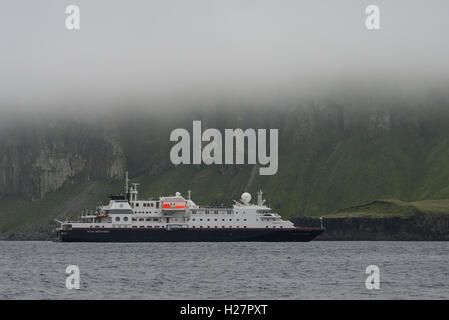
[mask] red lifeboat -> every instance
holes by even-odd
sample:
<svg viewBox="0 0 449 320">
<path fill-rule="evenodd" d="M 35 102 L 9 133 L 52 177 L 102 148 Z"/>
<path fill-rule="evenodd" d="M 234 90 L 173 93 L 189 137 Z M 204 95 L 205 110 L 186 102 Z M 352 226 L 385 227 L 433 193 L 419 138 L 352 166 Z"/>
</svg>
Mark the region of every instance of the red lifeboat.
<svg viewBox="0 0 449 320">
<path fill-rule="evenodd" d="M 106 212 L 101 212 L 97 214 L 96 218 L 102 218 L 109 217 L 109 214 Z"/>
</svg>

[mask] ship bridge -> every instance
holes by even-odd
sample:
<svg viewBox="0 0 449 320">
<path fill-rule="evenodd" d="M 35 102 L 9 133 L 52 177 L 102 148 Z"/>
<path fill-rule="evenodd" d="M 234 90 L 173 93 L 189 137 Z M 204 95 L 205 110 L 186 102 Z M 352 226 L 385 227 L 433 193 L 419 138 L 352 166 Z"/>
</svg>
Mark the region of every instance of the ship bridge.
<svg viewBox="0 0 449 320">
<path fill-rule="evenodd" d="M 108 207 L 105 211 L 106 213 L 111 214 L 133 214 L 133 211 L 127 200 L 111 200 L 111 201 Z"/>
</svg>

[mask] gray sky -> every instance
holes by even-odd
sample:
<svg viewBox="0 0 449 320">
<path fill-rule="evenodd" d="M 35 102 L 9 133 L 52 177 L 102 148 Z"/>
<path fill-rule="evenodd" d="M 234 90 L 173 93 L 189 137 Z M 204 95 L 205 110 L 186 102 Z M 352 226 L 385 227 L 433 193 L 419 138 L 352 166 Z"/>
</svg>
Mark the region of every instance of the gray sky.
<svg viewBox="0 0 449 320">
<path fill-rule="evenodd" d="M 109 106 L 125 101 L 151 107 L 163 104 L 201 103 L 205 105 L 227 98 L 235 102 L 260 103 L 280 99 L 293 100 L 305 94 L 325 94 L 346 83 L 355 83 L 366 86 L 391 82 L 415 92 L 416 87 L 424 90 L 434 85 L 445 85 L 449 77 L 449 2 L 445 0 L 395 0 L 385 1 L 339 0 L 125 0 L 39 0 L 3 0 L 0 13 L 0 111 L 8 110 L 66 108 L 84 106 Z M 69 31 L 65 29 L 65 7 L 70 4 L 79 5 L 81 12 L 81 31 Z M 365 7 L 369 4 L 379 5 L 381 12 L 381 31 L 368 31 L 365 27 Z"/>
</svg>

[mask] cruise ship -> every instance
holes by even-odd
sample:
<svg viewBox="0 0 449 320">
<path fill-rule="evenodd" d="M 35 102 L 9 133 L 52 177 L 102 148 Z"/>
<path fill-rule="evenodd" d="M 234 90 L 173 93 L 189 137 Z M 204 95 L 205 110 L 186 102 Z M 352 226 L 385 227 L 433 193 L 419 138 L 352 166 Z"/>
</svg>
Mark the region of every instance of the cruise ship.
<svg viewBox="0 0 449 320">
<path fill-rule="evenodd" d="M 79 222 L 59 221 L 60 225 L 56 230 L 57 238 L 63 242 L 219 242 L 242 241 L 279 242 L 281 241 L 305 242 L 313 239 L 325 230 L 322 225 L 318 227 L 297 227 L 290 221 L 283 220 L 280 215 L 272 211 L 264 202 L 262 191 L 258 192 L 256 204 L 251 203 L 251 195 L 246 192 L 242 194 L 240 199 L 231 206 L 214 206 L 200 207 L 192 200 L 190 190 L 186 198 L 178 192 L 174 195 L 142 200 L 138 199 L 138 184 L 133 183 L 129 186 L 128 174 L 126 173 L 125 194 L 111 195 L 108 205 L 99 205 L 93 212 L 82 212 Z"/>
</svg>

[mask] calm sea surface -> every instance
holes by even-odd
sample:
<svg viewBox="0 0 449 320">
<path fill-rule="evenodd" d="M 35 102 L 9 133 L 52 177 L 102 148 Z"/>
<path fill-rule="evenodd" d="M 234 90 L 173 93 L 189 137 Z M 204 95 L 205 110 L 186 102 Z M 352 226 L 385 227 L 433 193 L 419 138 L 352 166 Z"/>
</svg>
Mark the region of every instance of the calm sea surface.
<svg viewBox="0 0 449 320">
<path fill-rule="evenodd" d="M 326 242 L 294 243 L 132 243 L 107 244 L 35 242 L 0 242 L 0 299 L 7 299 L 419 299 L 449 299 L 449 242 Z M 380 269 L 380 290 L 368 290 L 365 285 L 366 275 L 365 270 L 368 265 L 377 265 Z M 67 265 L 78 265 L 80 272 L 80 290 L 70 290 L 65 287 Z"/>
</svg>

